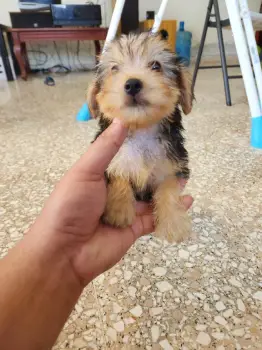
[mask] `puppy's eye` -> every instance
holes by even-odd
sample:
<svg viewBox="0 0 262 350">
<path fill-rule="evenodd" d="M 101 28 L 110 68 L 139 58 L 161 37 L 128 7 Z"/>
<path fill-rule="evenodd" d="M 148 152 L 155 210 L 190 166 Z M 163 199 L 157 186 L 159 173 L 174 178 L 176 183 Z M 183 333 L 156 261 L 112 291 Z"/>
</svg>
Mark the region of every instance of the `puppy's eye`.
<svg viewBox="0 0 262 350">
<path fill-rule="evenodd" d="M 111 68 L 112 72 L 118 72 L 119 69 L 117 65 L 115 65 Z"/>
<path fill-rule="evenodd" d="M 154 71 L 160 72 L 161 70 L 161 64 L 159 62 L 155 61 L 151 63 L 151 69 Z"/>
</svg>

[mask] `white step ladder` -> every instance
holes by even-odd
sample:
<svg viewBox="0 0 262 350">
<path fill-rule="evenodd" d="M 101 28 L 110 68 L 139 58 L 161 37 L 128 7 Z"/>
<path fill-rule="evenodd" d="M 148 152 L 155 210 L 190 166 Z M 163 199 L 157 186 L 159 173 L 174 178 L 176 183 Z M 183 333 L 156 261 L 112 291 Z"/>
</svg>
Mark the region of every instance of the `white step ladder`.
<svg viewBox="0 0 262 350">
<path fill-rule="evenodd" d="M 257 49 L 257 45 L 255 39 L 254 30 L 262 30 L 262 14 L 249 11 L 247 0 L 225 0 L 228 12 L 239 61 L 241 69 L 247 96 L 251 114 L 251 146 L 262 149 L 262 76 L 261 65 Z"/>
</svg>

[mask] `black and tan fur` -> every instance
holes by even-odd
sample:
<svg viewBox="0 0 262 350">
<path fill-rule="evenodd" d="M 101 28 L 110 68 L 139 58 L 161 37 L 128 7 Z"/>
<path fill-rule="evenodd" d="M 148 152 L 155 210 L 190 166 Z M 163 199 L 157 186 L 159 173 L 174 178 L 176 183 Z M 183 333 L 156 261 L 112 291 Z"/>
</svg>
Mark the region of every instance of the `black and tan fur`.
<svg viewBox="0 0 262 350">
<path fill-rule="evenodd" d="M 93 117 L 99 118 L 100 129 L 97 136 L 107 128 L 114 118 L 120 118 L 129 128 L 129 134 L 122 147 L 109 166 L 106 172 L 108 183 L 108 199 L 104 219 L 108 223 L 116 226 L 123 227 L 131 224 L 135 215 L 134 200 L 152 200 L 154 204 L 156 225 L 156 235 L 171 242 L 184 240 L 190 233 L 190 221 L 186 212 L 180 201 L 180 189 L 178 177 L 189 178 L 188 155 L 184 145 L 182 120 L 180 106 L 186 115 L 191 111 L 192 103 L 191 84 L 186 72 L 169 48 L 167 43 L 158 36 L 153 36 L 147 33 L 137 35 L 123 36 L 109 44 L 100 59 L 95 80 L 89 90 L 89 104 Z M 143 86 L 136 96 L 131 96 L 125 91 L 126 82 L 130 79 L 138 79 Z"/>
</svg>

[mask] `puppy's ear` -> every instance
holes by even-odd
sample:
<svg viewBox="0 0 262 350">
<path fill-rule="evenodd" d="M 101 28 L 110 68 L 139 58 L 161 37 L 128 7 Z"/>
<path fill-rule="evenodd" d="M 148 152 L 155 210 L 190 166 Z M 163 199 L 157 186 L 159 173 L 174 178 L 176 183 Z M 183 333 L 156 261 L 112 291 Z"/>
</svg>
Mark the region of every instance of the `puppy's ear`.
<svg viewBox="0 0 262 350">
<path fill-rule="evenodd" d="M 190 113 L 192 109 L 193 94 L 192 93 L 192 81 L 190 73 L 181 65 L 179 67 L 179 71 L 177 75 L 177 79 L 178 85 L 180 92 L 180 98 L 179 103 L 181 106 L 183 111 L 186 115 Z"/>
<path fill-rule="evenodd" d="M 99 113 L 99 107 L 97 101 L 97 95 L 100 91 L 100 86 L 96 79 L 94 80 L 88 89 L 87 100 L 88 98 L 88 104 L 91 114 L 93 118 L 97 118 Z"/>
</svg>

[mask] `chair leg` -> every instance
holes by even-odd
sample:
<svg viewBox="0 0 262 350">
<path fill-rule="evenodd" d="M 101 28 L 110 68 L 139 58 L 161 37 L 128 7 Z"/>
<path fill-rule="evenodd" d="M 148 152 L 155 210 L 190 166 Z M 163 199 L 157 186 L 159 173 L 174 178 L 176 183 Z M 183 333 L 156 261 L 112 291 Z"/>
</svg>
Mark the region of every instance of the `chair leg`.
<svg viewBox="0 0 262 350">
<path fill-rule="evenodd" d="M 203 30 L 199 48 L 198 52 L 195 66 L 193 75 L 192 84 L 192 91 L 194 91 L 194 89 L 198 72 L 202 56 L 204 46 L 206 38 L 210 17 L 213 5 L 214 0 L 210 0 L 209 3 L 206 16 Z"/>
<path fill-rule="evenodd" d="M 216 19 L 217 31 L 219 47 L 221 60 L 222 70 L 223 74 L 224 86 L 226 98 L 226 103 L 229 107 L 230 106 L 232 105 L 231 101 L 231 97 L 230 90 L 228 74 L 226 58 L 225 51 L 223 36 L 219 9 L 218 0 L 214 0 L 214 6 Z"/>
</svg>

